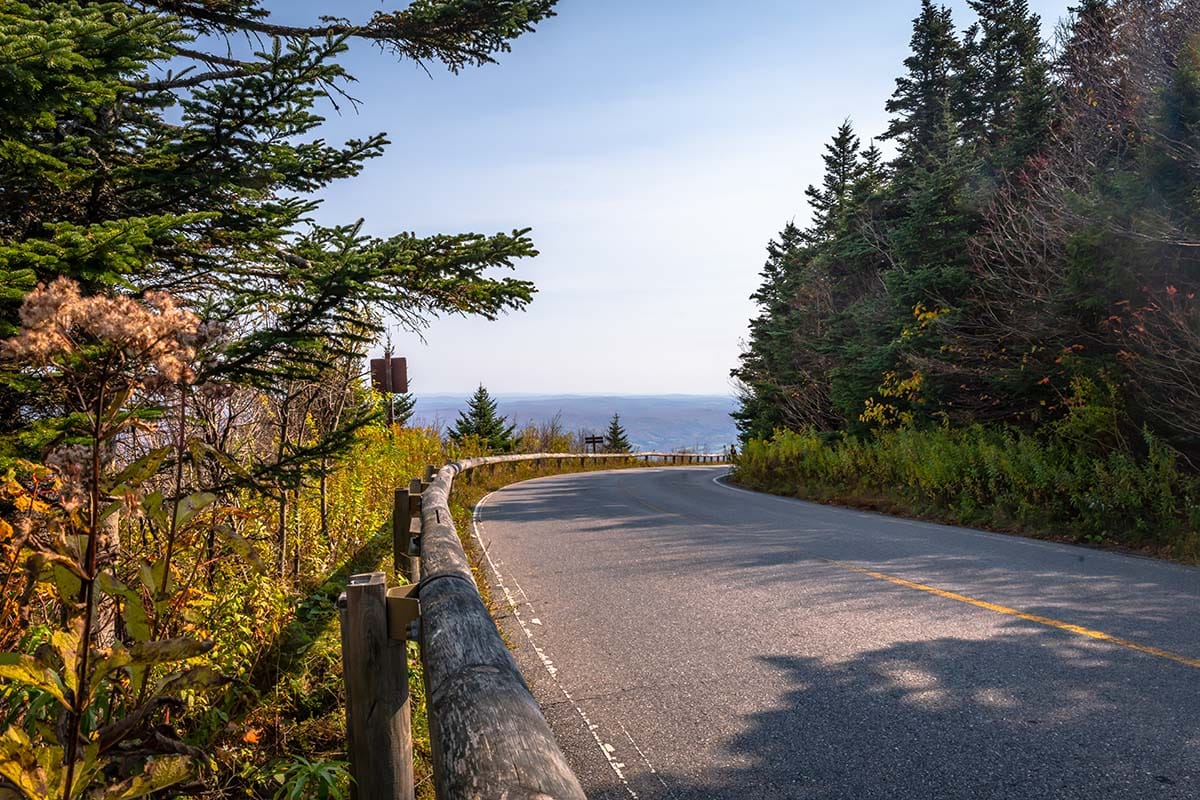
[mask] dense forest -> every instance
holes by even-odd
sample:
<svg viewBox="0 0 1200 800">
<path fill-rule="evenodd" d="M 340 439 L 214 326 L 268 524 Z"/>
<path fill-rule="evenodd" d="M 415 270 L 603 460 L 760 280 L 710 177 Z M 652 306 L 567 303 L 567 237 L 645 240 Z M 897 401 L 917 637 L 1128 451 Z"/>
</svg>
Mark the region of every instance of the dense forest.
<svg viewBox="0 0 1200 800">
<path fill-rule="evenodd" d="M 1040 21 L 1024 0 L 968 0 L 973 16 L 964 28 L 947 9 L 924 0 L 913 24 L 910 53 L 886 106 L 891 122 L 876 137 L 896 153 L 889 161 L 846 121 L 824 149 L 824 181 L 806 191 L 812 220 L 804 227 L 789 223 L 769 245 L 748 342 L 734 375 L 743 391 L 736 419 L 747 449 L 743 478 L 766 488 L 843 497 L 870 492 L 974 522 L 1051 525 L 1078 536 L 1138 543 L 1194 542 L 1200 523 L 1194 468 L 1200 464 L 1200 158 L 1200 3 L 1174 0 L 1082 0 L 1060 24 L 1055 43 L 1042 41 Z"/>
</svg>

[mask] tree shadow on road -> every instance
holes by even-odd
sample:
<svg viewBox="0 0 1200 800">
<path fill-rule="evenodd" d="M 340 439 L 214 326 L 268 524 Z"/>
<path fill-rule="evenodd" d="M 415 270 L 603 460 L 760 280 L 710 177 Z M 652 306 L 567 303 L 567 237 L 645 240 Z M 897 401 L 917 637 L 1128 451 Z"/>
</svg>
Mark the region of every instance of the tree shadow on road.
<svg viewBox="0 0 1200 800">
<path fill-rule="evenodd" d="M 840 662 L 783 653 L 757 659 L 773 677 L 752 694 L 765 697 L 762 710 L 739 711 L 743 691 L 714 687 L 711 706 L 695 709 L 695 730 L 673 732 L 704 741 L 706 718 L 733 714 L 739 732 L 717 743 L 718 758 L 693 772 L 657 762 L 658 775 L 632 765 L 630 786 L 640 798 L 708 799 L 833 798 L 1087 798 L 1200 798 L 1200 673 L 1190 667 L 1014 621 L 1000 637 L 979 640 L 948 638 L 898 643 Z M 658 755 L 642 734 L 646 718 L 637 697 L 589 710 L 602 726 L 622 722 L 653 762 Z M 627 787 L 611 780 L 588 788 L 592 800 L 629 798 Z"/>
</svg>

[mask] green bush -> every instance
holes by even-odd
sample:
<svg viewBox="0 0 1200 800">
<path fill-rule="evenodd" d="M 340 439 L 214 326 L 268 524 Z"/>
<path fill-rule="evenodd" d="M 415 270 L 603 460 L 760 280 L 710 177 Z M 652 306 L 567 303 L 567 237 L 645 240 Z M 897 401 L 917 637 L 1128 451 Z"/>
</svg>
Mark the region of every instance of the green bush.
<svg viewBox="0 0 1200 800">
<path fill-rule="evenodd" d="M 1065 536 L 1078 541 L 1102 542 L 1162 551 L 1193 561 L 1200 552 L 1200 479 L 1177 464 L 1175 452 L 1145 432 L 1145 456 L 1138 457 L 1119 447 L 1097 452 L 1094 441 L 1073 440 L 1058 436 L 1046 438 L 1009 429 L 974 426 L 965 428 L 901 429 L 881 430 L 864 439 L 852 438 L 831 442 L 812 432 L 777 431 L 770 440 L 750 440 L 739 459 L 733 477 L 745 486 L 770 492 L 851 503 L 880 502 L 891 508 L 962 523 Z"/>
</svg>

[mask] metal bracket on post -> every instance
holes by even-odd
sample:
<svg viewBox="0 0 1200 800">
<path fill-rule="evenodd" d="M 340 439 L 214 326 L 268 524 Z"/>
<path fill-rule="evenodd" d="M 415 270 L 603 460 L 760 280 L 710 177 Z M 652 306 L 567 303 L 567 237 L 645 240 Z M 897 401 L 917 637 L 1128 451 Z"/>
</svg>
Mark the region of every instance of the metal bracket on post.
<svg viewBox="0 0 1200 800">
<path fill-rule="evenodd" d="M 390 639 L 404 641 L 415 640 L 420 617 L 419 601 L 416 595 L 417 584 L 390 588 L 387 592 L 387 610 L 389 634 Z"/>
</svg>

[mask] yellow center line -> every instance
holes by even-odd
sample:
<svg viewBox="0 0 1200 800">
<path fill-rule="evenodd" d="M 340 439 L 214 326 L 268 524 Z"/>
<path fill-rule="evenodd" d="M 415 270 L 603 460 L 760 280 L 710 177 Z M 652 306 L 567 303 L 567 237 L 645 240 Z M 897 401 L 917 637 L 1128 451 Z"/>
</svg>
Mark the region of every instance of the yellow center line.
<svg viewBox="0 0 1200 800">
<path fill-rule="evenodd" d="M 829 561 L 831 563 L 856 573 L 977 607 L 1116 645 L 1196 668 L 1200 668 L 1200 659 L 1188 657 L 1159 648 L 1131 641 L 1096 630 L 1038 615 L 1031 614 L 1014 609 L 934 587 L 838 561 Z"/>
</svg>

